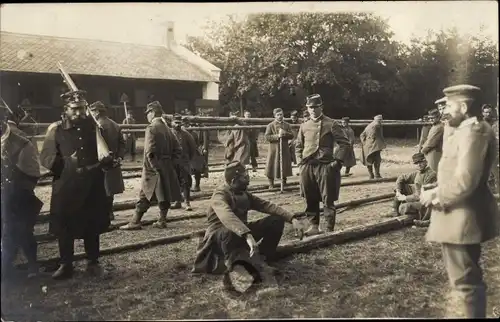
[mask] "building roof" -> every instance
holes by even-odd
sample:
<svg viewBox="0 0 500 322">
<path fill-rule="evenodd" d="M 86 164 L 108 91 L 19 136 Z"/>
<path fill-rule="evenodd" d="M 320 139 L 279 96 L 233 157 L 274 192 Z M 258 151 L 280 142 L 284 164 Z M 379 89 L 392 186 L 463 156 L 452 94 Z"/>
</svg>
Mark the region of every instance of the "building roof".
<svg viewBox="0 0 500 322">
<path fill-rule="evenodd" d="M 120 77 L 144 79 L 161 79 L 204 82 L 215 81 L 214 77 L 167 48 L 162 46 L 153 46 L 96 40 L 57 37 L 6 32 L 0 32 L 0 70 L 6 71 L 59 74 L 56 63 L 60 61 L 70 74 Z"/>
</svg>

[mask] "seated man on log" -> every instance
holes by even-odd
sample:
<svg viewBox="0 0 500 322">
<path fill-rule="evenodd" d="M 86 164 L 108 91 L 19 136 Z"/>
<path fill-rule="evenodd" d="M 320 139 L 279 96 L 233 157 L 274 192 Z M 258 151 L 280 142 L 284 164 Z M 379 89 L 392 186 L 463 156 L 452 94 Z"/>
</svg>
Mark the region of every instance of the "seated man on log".
<svg viewBox="0 0 500 322">
<path fill-rule="evenodd" d="M 415 224 L 421 226 L 427 225 L 430 219 L 430 210 L 422 206 L 419 201 L 420 193 L 422 186 L 432 184 L 437 181 L 437 175 L 428 165 L 427 161 L 422 153 L 417 153 L 412 156 L 412 160 L 418 170 L 410 173 L 404 174 L 399 176 L 396 182 L 396 196 L 393 203 L 394 211 L 390 216 L 408 215 L 412 215 L 416 217 Z"/>
<path fill-rule="evenodd" d="M 283 232 L 285 222 L 291 222 L 296 230 L 304 230 L 304 222 L 296 218 L 294 214 L 268 201 L 262 199 L 248 192 L 249 176 L 245 166 L 236 160 L 227 165 L 224 173 L 226 184 L 214 192 L 208 212 L 208 226 L 203 239 L 199 244 L 192 273 L 203 273 L 220 274 L 232 271 L 234 264 L 243 262 L 253 266 L 264 276 L 269 276 L 276 271 L 265 263 L 274 256 Z M 253 222 L 247 222 L 249 209 L 272 215 Z"/>
</svg>

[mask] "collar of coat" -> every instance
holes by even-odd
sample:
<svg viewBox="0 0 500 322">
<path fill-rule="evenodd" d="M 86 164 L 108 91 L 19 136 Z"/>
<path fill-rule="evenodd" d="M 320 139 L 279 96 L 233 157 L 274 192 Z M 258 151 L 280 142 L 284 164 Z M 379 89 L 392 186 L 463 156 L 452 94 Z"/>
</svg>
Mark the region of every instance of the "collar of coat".
<svg viewBox="0 0 500 322">
<path fill-rule="evenodd" d="M 463 121 L 462 121 L 458 127 L 458 128 L 462 128 L 467 126 L 473 124 L 477 123 L 478 121 L 477 117 L 472 117 L 467 119 Z"/>
<path fill-rule="evenodd" d="M 310 117 L 310 120 L 314 121 L 315 122 L 316 122 L 323 119 L 324 115 L 323 112 L 321 115 L 315 118 Z"/>
</svg>

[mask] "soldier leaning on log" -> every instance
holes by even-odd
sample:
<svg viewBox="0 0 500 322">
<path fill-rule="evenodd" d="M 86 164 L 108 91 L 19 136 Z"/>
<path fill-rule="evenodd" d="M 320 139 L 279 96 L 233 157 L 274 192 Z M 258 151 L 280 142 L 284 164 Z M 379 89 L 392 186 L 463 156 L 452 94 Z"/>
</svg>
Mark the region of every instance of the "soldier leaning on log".
<svg viewBox="0 0 500 322">
<path fill-rule="evenodd" d="M 293 134 L 293 138 L 289 141 L 289 147 L 291 159 L 292 163 L 296 165 L 297 163 L 295 148 L 296 140 L 298 132 L 298 128 L 296 127 L 292 127 L 291 130 Z M 298 119 L 298 112 L 296 111 L 292 111 L 290 115 L 291 121 L 290 120 L 290 125 L 296 125 L 300 124 L 300 123 Z"/>
<path fill-rule="evenodd" d="M 491 126 L 497 140 L 499 140 L 499 128 L 498 117 L 495 111 L 491 105 L 485 104 L 482 108 L 482 114 L 483 120 L 487 122 Z M 498 193 L 500 192 L 499 169 L 499 165 L 498 167 L 499 162 L 498 157 L 493 165 L 489 181 L 489 184 L 492 190 Z"/>
<path fill-rule="evenodd" d="M 316 94 L 307 97 L 306 105 L 311 118 L 300 126 L 297 138 L 296 151 L 297 160 L 301 167 L 300 182 L 301 194 L 305 197 L 307 205 L 305 213 L 309 217 L 311 225 L 306 234 L 313 235 L 321 233 L 319 227 L 320 202 L 323 202 L 327 231 L 333 231 L 336 217 L 336 211 L 334 202 L 338 200 L 341 180 L 340 170 L 350 144 L 348 139 L 337 122 L 323 114 L 323 103 L 320 95 Z M 335 144 L 339 145 L 339 152 L 334 156 L 333 152 Z"/>
<path fill-rule="evenodd" d="M 232 270 L 235 265 L 242 262 L 248 263 L 255 267 L 264 277 L 275 270 L 265 263 L 273 258 L 284 229 L 285 222 L 291 222 L 296 230 L 303 230 L 305 225 L 302 220 L 297 219 L 294 214 L 268 201 L 262 199 L 248 192 L 249 177 L 244 165 L 237 161 L 233 161 L 226 166 L 224 173 L 226 184 L 216 189 L 211 199 L 207 217 L 208 226 L 203 239 L 198 246 L 192 272 L 199 273 L 221 274 Z M 248 222 L 248 210 L 254 210 L 271 215 L 253 222 Z"/>
<path fill-rule="evenodd" d="M 113 157 L 113 164 L 108 167 L 103 169 L 105 174 L 105 186 L 108 197 L 108 203 L 110 220 L 114 220 L 113 205 L 114 195 L 124 192 L 125 188 L 121 170 L 121 163 L 124 157 L 126 148 L 126 144 L 119 125 L 108 117 L 107 114 L 108 109 L 101 101 L 97 101 L 89 106 L 90 112 L 97 121 L 102 129 L 101 133 Z"/>
<path fill-rule="evenodd" d="M 242 129 L 238 129 L 238 125 L 244 125 L 244 121 L 237 120 L 235 126 L 234 124 L 235 129 L 231 130 L 225 143 L 225 158 L 229 164 L 231 161 L 237 161 L 241 162 L 245 166 L 249 164 L 250 158 L 250 142 L 247 131 Z"/>
<path fill-rule="evenodd" d="M 11 124 L 19 124 L 24 112 L 18 107 L 10 111 L 6 108 L 2 108 L 0 117 L 1 121 L 1 220 L 2 224 L 1 239 L 2 282 L 12 276 L 13 270 L 13 263 L 20 247 L 28 263 L 28 277 L 32 277 L 38 272 L 37 257 L 37 244 L 33 234 L 37 216 L 43 204 L 35 195 L 34 190 L 40 175 L 40 164 L 37 150 L 30 140 L 26 138 L 20 130 L 16 131 L 12 130 Z"/>
<path fill-rule="evenodd" d="M 290 124 L 284 121 L 284 114 L 282 108 L 275 108 L 273 113 L 275 120 L 267 125 L 265 133 L 265 137 L 268 142 L 268 150 L 265 173 L 269 181 L 269 189 L 274 189 L 274 179 L 277 178 L 281 179 L 286 185 L 286 178 L 293 175 L 292 170 L 292 164 L 289 146 L 287 141 L 293 139 L 293 133 Z M 281 165 L 283 169 L 283 173 L 281 173 Z M 281 154 L 281 160 L 280 160 L 280 152 Z"/>
<path fill-rule="evenodd" d="M 486 285 L 483 279 L 483 273 L 480 266 L 481 244 L 500 235 L 500 216 L 497 202 L 487 183 L 490 172 L 498 154 L 498 142 L 493 131 L 487 122 L 479 120 L 481 109 L 479 102 L 480 89 L 470 85 L 457 85 L 442 90 L 447 98 L 447 104 L 444 110 L 445 129 L 443 149 L 443 155 L 439 164 L 437 185 L 424 187 L 420 200 L 423 206 L 433 206 L 432 219 L 426 236 L 427 241 L 440 243 L 442 247 L 443 257 L 450 284 L 457 297 L 451 297 L 457 299 L 466 318 L 486 318 Z M 455 302 L 448 308 L 456 308 Z"/>
<path fill-rule="evenodd" d="M 350 145 L 350 147 L 347 151 L 345 156 L 343 165 L 346 169 L 345 170 L 345 176 L 351 176 L 350 169 L 356 165 L 356 159 L 354 151 L 355 134 L 353 129 L 349 126 L 349 121 L 350 121 L 349 117 L 343 117 L 341 123 L 342 129 L 344 132 L 349 141 Z M 335 153 L 339 152 L 338 151 L 338 148 L 337 146 Z"/>
<path fill-rule="evenodd" d="M 132 132 L 128 132 L 123 134 L 126 146 L 126 153 L 131 155 L 131 161 L 134 162 L 136 157 L 136 134 Z M 136 124 L 136 120 L 133 117 L 131 111 L 127 111 L 127 113 L 126 117 L 123 121 L 122 124 Z"/>
<path fill-rule="evenodd" d="M 248 135 L 250 147 L 250 163 L 252 167 L 252 172 L 257 172 L 258 163 L 257 160 L 258 156 L 259 158 L 258 144 L 259 130 L 257 129 L 249 129 L 247 130 L 246 130 Z M 249 111 L 245 111 L 244 114 L 244 118 L 246 119 L 251 118 L 251 112 Z"/>
<path fill-rule="evenodd" d="M 415 217 L 416 220 L 415 225 L 424 226 L 430 219 L 430 208 L 422 206 L 419 199 L 420 197 L 421 188 L 425 185 L 432 184 L 437 181 L 437 177 L 436 172 L 429 167 L 427 161 L 422 153 L 417 153 L 412 156 L 412 163 L 417 167 L 416 171 L 398 176 L 395 189 L 396 195 L 393 202 L 393 213 L 388 216 L 393 217 L 404 215 L 409 215 Z"/>
<path fill-rule="evenodd" d="M 378 178 L 376 179 L 382 178 L 380 174 L 380 167 L 382 159 L 381 156 L 381 151 L 386 148 L 385 140 L 383 135 L 382 122 L 382 115 L 377 115 L 371 123 L 367 125 L 367 126 L 361 134 L 360 138 L 362 146 L 361 153 L 362 151 L 362 162 L 367 168 L 369 173 L 370 179 Z"/>
<path fill-rule="evenodd" d="M 156 228 L 166 228 L 166 220 L 171 201 L 180 200 L 181 196 L 180 186 L 175 166 L 178 161 L 181 157 L 181 150 L 180 145 L 173 132 L 169 128 L 166 121 L 162 118 L 163 112 L 161 105 L 157 100 L 148 104 L 145 112 L 147 119 L 150 124 L 146 127 L 145 132 L 143 164 L 143 168 L 141 178 L 141 188 L 133 219 L 126 225 L 119 228 L 123 230 L 132 230 L 141 229 L 141 220 L 143 216 L 149 209 L 152 201 L 157 201 L 160 211 L 160 216 L 157 222 L 152 225 Z"/>
<path fill-rule="evenodd" d="M 180 158 L 176 160 L 176 171 L 183 195 L 184 200 L 186 205 L 184 210 L 191 211 L 192 209 L 190 203 L 190 192 L 192 184 L 191 170 L 191 164 L 198 152 L 194 138 L 189 132 L 182 128 L 183 123 L 182 116 L 176 113 L 172 122 L 173 132 L 179 143 L 181 150 Z M 182 198 L 174 199 L 175 202 L 171 209 L 179 209 L 183 206 L 181 204 Z"/>
<path fill-rule="evenodd" d="M 432 127 L 430 129 L 426 139 L 424 143 L 421 148 L 421 152 L 424 154 L 429 166 L 434 172 L 438 172 L 438 165 L 442 155 L 443 136 L 444 130 L 444 125 L 441 121 L 441 116 L 438 109 L 434 109 L 429 112 L 429 121 L 433 123 Z"/>
<path fill-rule="evenodd" d="M 207 152 L 204 147 L 203 135 L 203 131 L 190 131 L 189 134 L 193 137 L 196 147 L 195 154 L 191 162 L 192 175 L 195 177 L 194 187 L 191 186 L 193 192 L 197 192 L 201 191 L 200 187 L 201 177 L 207 166 L 205 156 Z M 190 123 L 189 119 L 183 119 L 184 129 L 192 125 L 196 127 L 201 126 L 198 124 Z"/>
<path fill-rule="evenodd" d="M 40 156 L 41 164 L 53 173 L 52 194 L 51 199 L 49 232 L 57 236 L 61 261 L 60 267 L 52 276 L 56 279 L 65 279 L 73 276 L 74 239 L 83 239 L 87 258 L 87 271 L 91 274 L 98 274 L 100 270 L 98 259 L 99 255 L 100 234 L 107 231 L 110 223 L 109 212 L 109 201 L 105 188 L 103 167 L 108 166 L 113 160 L 105 158 L 99 162 L 97 151 L 98 147 L 96 137 L 97 126 L 92 118 L 86 115 L 87 103 L 83 97 L 83 92 L 69 92 L 61 96 L 65 101 L 64 112 L 60 121 L 53 123 L 48 127 Z"/>
</svg>

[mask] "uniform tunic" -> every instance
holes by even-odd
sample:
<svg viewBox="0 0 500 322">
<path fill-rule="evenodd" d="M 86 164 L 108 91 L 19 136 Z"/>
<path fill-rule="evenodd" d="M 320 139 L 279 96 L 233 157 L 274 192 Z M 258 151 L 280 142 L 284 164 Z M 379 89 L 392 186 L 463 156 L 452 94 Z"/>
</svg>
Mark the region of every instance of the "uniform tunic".
<svg viewBox="0 0 500 322">
<path fill-rule="evenodd" d="M 242 237 L 247 233 L 251 232 L 256 241 L 263 239 L 258 251 L 265 256 L 269 257 L 273 255 L 280 240 L 285 221 L 291 222 L 294 215 L 278 206 L 247 192 L 236 193 L 228 185 L 216 189 L 211 200 L 207 215 L 208 227 L 203 238 L 198 247 L 194 267 L 194 272 L 201 272 L 219 274 L 226 270 L 228 263 L 240 258 L 248 258 L 248 246 Z M 249 209 L 272 215 L 256 222 L 248 223 L 248 215 Z"/>
<path fill-rule="evenodd" d="M 364 130 L 360 135 L 360 138 L 362 146 L 362 161 L 363 165 L 368 166 L 372 165 L 375 160 L 372 160 L 374 155 L 387 147 L 385 141 L 383 134 L 382 125 L 375 121 L 372 121 Z"/>
<path fill-rule="evenodd" d="M 431 127 L 427 138 L 421 148 L 421 152 L 424 154 L 427 161 L 431 169 L 437 172 L 439 162 L 441 158 L 443 141 L 444 124 L 440 122 Z"/>
<path fill-rule="evenodd" d="M 397 203 L 396 210 L 401 214 L 408 214 L 423 213 L 427 210 L 420 203 L 419 199 L 422 185 L 434 183 L 437 181 L 437 174 L 428 166 L 421 171 L 416 171 L 409 173 L 400 175 L 397 179 L 396 184 L 397 190 L 399 191 L 407 197 L 405 202 L 401 202 L 395 199 L 395 203 Z"/>
<path fill-rule="evenodd" d="M 292 162 L 289 148 L 288 147 L 288 140 L 293 139 L 293 133 L 290 126 L 287 122 L 281 122 L 273 121 L 266 127 L 265 138 L 269 142 L 265 173 L 268 178 L 272 179 L 277 178 L 281 178 L 280 159 L 279 154 L 282 150 L 283 174 L 285 178 L 293 175 L 292 170 Z M 280 128 L 285 131 L 285 135 L 280 140 L 279 133 Z"/>
<path fill-rule="evenodd" d="M 52 190 L 49 231 L 57 236 L 69 234 L 76 238 L 83 238 L 88 234 L 99 234 L 106 231 L 109 225 L 109 210 L 107 206 L 107 196 L 104 183 L 104 173 L 99 165 L 97 153 L 96 126 L 92 118 L 86 118 L 76 125 L 65 119 L 51 124 L 47 131 L 40 156 L 41 164 L 54 174 Z M 90 169 L 81 174 L 77 172 L 77 168 L 86 168 Z"/>
<path fill-rule="evenodd" d="M 250 164 L 250 141 L 248 135 L 246 131 L 241 129 L 233 129 L 229 134 L 227 140 L 225 144 L 225 157 L 228 162 L 238 161 L 245 165 Z M 235 125 L 236 128 L 239 125 Z"/>
<path fill-rule="evenodd" d="M 418 145 L 420 150 L 418 151 L 420 152 L 422 147 L 427 139 L 429 132 L 432 126 L 427 124 L 422 126 L 421 132 L 419 140 L 419 144 Z"/>
</svg>

